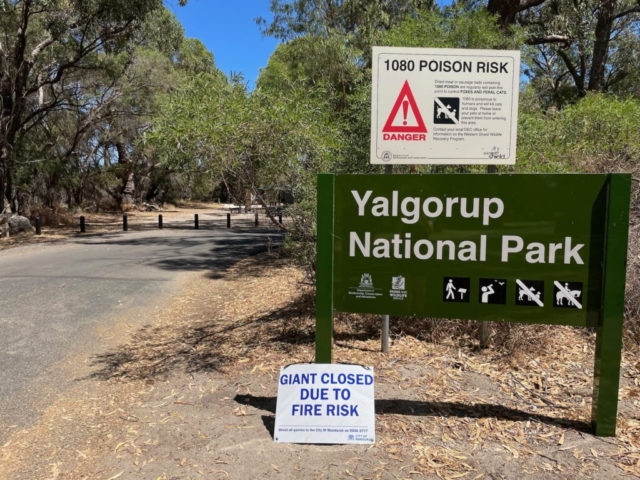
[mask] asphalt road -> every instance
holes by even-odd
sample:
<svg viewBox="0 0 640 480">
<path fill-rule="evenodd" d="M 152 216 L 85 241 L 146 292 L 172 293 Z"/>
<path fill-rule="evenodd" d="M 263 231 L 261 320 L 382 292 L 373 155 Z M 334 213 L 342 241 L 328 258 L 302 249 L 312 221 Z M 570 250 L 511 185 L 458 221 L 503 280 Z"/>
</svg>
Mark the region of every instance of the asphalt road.
<svg viewBox="0 0 640 480">
<path fill-rule="evenodd" d="M 96 352 L 100 348 L 97 330 L 113 318 L 147 309 L 150 313 L 179 290 L 183 273 L 205 271 L 212 277 L 222 276 L 227 268 L 246 256 L 265 250 L 267 242 L 280 239 L 275 231 L 248 228 L 235 230 L 176 230 L 104 235 L 66 241 L 62 243 L 18 248 L 0 252 L 0 446 L 12 429 L 28 427 L 38 418 L 38 412 L 78 379 L 57 366 L 66 359 Z"/>
</svg>

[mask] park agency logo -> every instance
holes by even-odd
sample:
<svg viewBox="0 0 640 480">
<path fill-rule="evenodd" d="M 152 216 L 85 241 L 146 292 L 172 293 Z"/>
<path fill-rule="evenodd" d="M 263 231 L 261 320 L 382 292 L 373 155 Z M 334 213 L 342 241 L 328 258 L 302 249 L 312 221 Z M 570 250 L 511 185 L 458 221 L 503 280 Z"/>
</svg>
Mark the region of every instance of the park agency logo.
<svg viewBox="0 0 640 480">
<path fill-rule="evenodd" d="M 382 296 L 382 289 L 374 287 L 373 278 L 370 273 L 363 273 L 360 277 L 360 282 L 357 287 L 353 287 L 349 289 L 349 294 L 354 295 L 358 298 L 363 299 L 374 299 L 377 297 Z"/>
<path fill-rule="evenodd" d="M 363 273 L 361 277 L 360 286 L 362 288 L 373 288 L 373 281 L 371 275 L 367 273 Z"/>
<path fill-rule="evenodd" d="M 390 294 L 391 298 L 395 300 L 403 300 L 407 297 L 407 293 L 405 287 L 406 283 L 406 279 L 401 275 L 396 276 L 392 278 Z"/>
</svg>

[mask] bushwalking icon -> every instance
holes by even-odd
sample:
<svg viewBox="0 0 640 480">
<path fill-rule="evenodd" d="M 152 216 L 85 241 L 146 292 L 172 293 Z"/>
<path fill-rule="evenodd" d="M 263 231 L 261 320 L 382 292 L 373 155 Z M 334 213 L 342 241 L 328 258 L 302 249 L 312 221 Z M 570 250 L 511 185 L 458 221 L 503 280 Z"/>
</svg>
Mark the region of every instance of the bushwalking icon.
<svg viewBox="0 0 640 480">
<path fill-rule="evenodd" d="M 460 277 L 444 277 L 443 284 L 443 301 L 448 302 L 468 303 L 469 301 L 470 278 Z"/>
</svg>

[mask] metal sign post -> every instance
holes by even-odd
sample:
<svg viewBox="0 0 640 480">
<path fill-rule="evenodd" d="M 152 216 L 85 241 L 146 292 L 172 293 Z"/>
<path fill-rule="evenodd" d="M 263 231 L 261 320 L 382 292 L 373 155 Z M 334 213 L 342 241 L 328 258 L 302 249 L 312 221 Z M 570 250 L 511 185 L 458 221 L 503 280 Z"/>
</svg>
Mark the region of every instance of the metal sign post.
<svg viewBox="0 0 640 480">
<path fill-rule="evenodd" d="M 316 363 L 332 363 L 333 312 L 466 319 L 483 321 L 595 327 L 597 332 L 592 421 L 597 436 L 615 436 L 621 353 L 631 178 L 629 174 L 521 175 L 488 175 L 479 182 L 477 175 L 462 174 L 418 175 L 322 175 L 318 177 L 317 290 L 316 321 Z"/>
<path fill-rule="evenodd" d="M 389 350 L 389 315 L 383 315 L 382 323 L 381 338 L 381 349 L 382 353 L 387 353 Z M 393 174 L 393 165 L 385 165 L 385 174 Z"/>
</svg>

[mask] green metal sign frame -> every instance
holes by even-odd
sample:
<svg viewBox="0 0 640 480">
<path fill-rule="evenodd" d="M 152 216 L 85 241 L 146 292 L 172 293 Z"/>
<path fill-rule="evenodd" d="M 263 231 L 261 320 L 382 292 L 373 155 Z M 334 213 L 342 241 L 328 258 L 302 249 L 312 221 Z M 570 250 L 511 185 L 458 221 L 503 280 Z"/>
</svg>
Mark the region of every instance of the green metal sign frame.
<svg viewBox="0 0 640 480">
<path fill-rule="evenodd" d="M 476 320 L 595 327 L 596 339 L 592 416 L 592 425 L 596 436 L 615 436 L 621 356 L 631 182 L 631 176 L 626 174 L 520 175 L 344 175 L 322 174 L 318 176 L 316 332 L 316 363 L 332 363 L 333 312 L 434 316 Z M 434 245 L 448 235 L 458 241 L 483 235 L 484 251 L 473 263 L 462 257 L 429 258 L 414 245 L 414 251 L 421 259 L 411 258 L 411 246 L 388 253 L 390 240 L 393 231 L 415 241 L 421 236 L 423 245 Z M 353 284 L 365 270 L 375 272 L 374 278 L 389 282 L 392 274 L 402 270 L 412 286 L 408 301 L 397 301 L 380 288 L 370 296 L 355 295 Z M 535 241 L 528 249 L 544 248 L 540 242 L 566 238 L 565 254 L 524 258 L 524 247 L 521 255 L 506 259 L 497 246 L 514 245 L 497 240 L 516 233 Z M 517 306 L 517 290 L 522 278 L 537 278 L 547 279 L 544 306 Z M 441 294 L 443 273 L 470 275 L 466 287 L 470 298 L 464 303 L 446 303 Z M 475 218 L 465 212 L 457 218 L 447 202 L 446 216 L 438 206 L 438 194 L 443 201 L 450 197 L 496 201 Z M 554 282 L 551 278 L 583 285 L 580 309 L 554 303 Z M 491 278 L 503 278 L 506 284 L 503 305 L 487 305 L 482 296 L 481 271 Z M 428 218 L 407 217 L 410 201 L 399 210 L 400 195 L 422 201 L 428 195 L 423 211 Z M 387 245 L 387 254 L 371 254 L 370 239 L 373 245 Z M 365 192 L 370 192 L 368 208 L 377 201 L 378 209 L 365 211 Z M 391 196 L 395 203 L 391 214 Z M 369 230 L 365 241 L 363 229 Z M 502 207 L 496 207 L 498 196 Z"/>
</svg>

